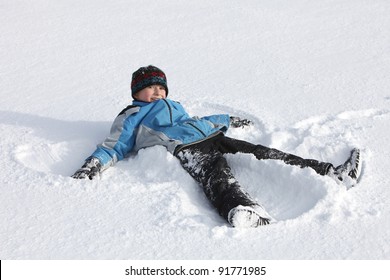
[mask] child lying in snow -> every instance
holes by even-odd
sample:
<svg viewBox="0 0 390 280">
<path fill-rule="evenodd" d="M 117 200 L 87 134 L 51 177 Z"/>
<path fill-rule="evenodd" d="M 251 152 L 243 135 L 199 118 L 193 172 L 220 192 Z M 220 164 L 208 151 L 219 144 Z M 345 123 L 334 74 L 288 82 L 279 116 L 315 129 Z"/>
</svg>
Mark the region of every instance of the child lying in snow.
<svg viewBox="0 0 390 280">
<path fill-rule="evenodd" d="M 110 134 L 72 177 L 79 179 L 93 179 L 106 169 L 122 159 L 131 152 L 144 148 L 156 145 L 162 145 L 178 159 L 183 167 L 202 187 L 207 197 L 216 208 L 221 216 L 225 218 L 233 227 L 254 227 L 269 224 L 272 219 L 262 206 L 249 196 L 241 187 L 233 175 L 223 155 L 227 153 L 244 153 L 253 154 L 258 160 L 269 159 L 281 160 L 287 164 L 302 167 L 309 167 L 321 175 L 328 175 L 342 182 L 354 185 L 360 175 L 359 150 L 353 148 L 351 155 L 345 163 L 335 168 L 332 164 L 311 159 L 306 159 L 274 149 L 227 137 L 224 134 L 230 127 L 239 127 L 249 125 L 250 121 L 227 115 L 214 115 L 200 118 L 196 117 L 190 117 L 180 103 L 167 99 L 168 93 L 167 80 L 163 71 L 151 65 L 146 67 L 142 67 L 133 73 L 131 85 L 133 103 L 123 110 L 116 118 L 112 126 Z"/>
</svg>

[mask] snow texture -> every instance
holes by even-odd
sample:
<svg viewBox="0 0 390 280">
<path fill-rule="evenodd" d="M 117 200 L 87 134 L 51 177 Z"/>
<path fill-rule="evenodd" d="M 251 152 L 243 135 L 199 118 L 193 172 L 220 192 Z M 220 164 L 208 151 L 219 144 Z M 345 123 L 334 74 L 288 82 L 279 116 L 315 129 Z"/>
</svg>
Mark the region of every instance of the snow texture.
<svg viewBox="0 0 390 280">
<path fill-rule="evenodd" d="M 0 175 L 0 259 L 390 259 L 390 213 L 389 209 L 390 123 L 390 0 L 334 0 L 312 1 L 301 0 L 189 1 L 169 0 L 144 2 L 139 0 L 92 1 L 58 0 L 15 1 L 3 0 L 0 4 L 0 107 Z M 238 229 L 230 227 L 214 210 L 197 184 L 180 166 L 178 161 L 161 146 L 142 150 L 104 172 L 98 181 L 78 180 L 70 178 L 108 133 L 115 116 L 131 102 L 130 83 L 132 71 L 150 64 L 158 66 L 167 73 L 170 98 L 181 102 L 192 116 L 225 113 L 253 120 L 254 126 L 229 130 L 228 135 L 306 157 L 342 164 L 353 147 L 360 147 L 363 155 L 362 178 L 357 186 L 349 190 L 328 177 L 319 176 L 309 169 L 302 169 L 274 161 L 258 161 L 252 156 L 240 154 L 226 156 L 238 181 L 278 222 L 255 229 Z"/>
</svg>

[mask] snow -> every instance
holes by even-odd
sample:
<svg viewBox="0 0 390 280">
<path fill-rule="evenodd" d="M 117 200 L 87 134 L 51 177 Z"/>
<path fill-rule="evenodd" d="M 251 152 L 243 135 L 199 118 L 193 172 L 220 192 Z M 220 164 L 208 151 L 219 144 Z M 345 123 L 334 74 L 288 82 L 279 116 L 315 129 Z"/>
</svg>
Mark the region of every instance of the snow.
<svg viewBox="0 0 390 280">
<path fill-rule="evenodd" d="M 0 157 L 0 259 L 300 259 L 390 259 L 390 213 L 389 208 L 390 124 L 390 36 L 390 2 L 386 0 L 334 0 L 312 1 L 301 0 L 191 1 L 165 0 L 145 3 L 139 0 L 92 1 L 4 0 L 0 2 L 0 98 Z M 199 116 L 224 113 L 251 119 L 254 127 L 229 130 L 228 135 L 279 149 L 305 157 L 342 164 L 353 147 L 361 147 L 363 156 L 362 178 L 356 187 L 348 190 L 329 177 L 319 176 L 309 169 L 301 169 L 273 161 L 258 161 L 252 156 L 240 154 L 226 156 L 238 180 L 278 222 L 255 229 L 233 229 L 212 208 L 201 189 L 180 166 L 177 160 L 162 147 L 144 149 L 104 172 L 99 180 L 75 180 L 70 177 L 106 136 L 116 115 L 132 101 L 129 87 L 132 71 L 149 64 L 157 65 L 167 73 L 170 98 L 181 102 L 190 114 Z"/>
</svg>

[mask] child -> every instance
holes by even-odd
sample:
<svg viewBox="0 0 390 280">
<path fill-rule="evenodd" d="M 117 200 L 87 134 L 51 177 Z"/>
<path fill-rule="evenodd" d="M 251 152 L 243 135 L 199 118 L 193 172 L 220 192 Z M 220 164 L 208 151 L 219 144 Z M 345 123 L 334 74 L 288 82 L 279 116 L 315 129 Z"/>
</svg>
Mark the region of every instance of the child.
<svg viewBox="0 0 390 280">
<path fill-rule="evenodd" d="M 207 197 L 216 208 L 221 216 L 227 220 L 233 227 L 255 227 L 268 224 L 273 220 L 268 213 L 253 199 L 243 190 L 235 178 L 223 155 L 228 152 L 234 154 L 238 152 L 252 154 L 258 159 L 272 159 L 281 160 L 290 165 L 295 165 L 302 168 L 309 167 L 319 174 L 332 176 L 339 181 L 355 184 L 360 174 L 360 166 L 359 161 L 360 153 L 358 149 L 353 149 L 349 158 L 344 164 L 335 168 L 332 164 L 311 159 L 306 159 L 274 149 L 231 138 L 224 135 L 230 126 L 235 127 L 249 125 L 250 121 L 227 115 L 214 115 L 200 118 L 196 117 L 190 117 L 180 104 L 167 98 L 168 94 L 167 80 L 163 71 L 152 65 L 146 67 L 142 67 L 132 74 L 131 88 L 133 103 L 120 112 L 114 121 L 110 134 L 72 177 L 79 179 L 93 179 L 106 169 L 113 165 L 131 152 L 144 148 L 156 145 L 162 145 L 178 159 L 182 166 L 202 187 Z"/>
</svg>

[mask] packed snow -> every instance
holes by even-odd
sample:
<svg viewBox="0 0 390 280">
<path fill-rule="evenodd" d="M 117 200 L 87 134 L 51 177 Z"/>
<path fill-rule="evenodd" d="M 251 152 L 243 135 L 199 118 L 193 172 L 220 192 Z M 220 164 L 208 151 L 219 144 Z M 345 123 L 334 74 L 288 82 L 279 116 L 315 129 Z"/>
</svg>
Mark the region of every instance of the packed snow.
<svg viewBox="0 0 390 280">
<path fill-rule="evenodd" d="M 390 0 L 334 0 L 312 1 L 301 0 L 189 1 L 170 0 L 156 1 L 35 0 L 2 1 L 0 5 L 0 98 L 0 154 L 0 259 L 322 259 L 390 259 L 390 186 L 389 182 L 390 150 Z M 138 68 L 151 64 L 158 66 L 167 74 L 170 98 L 178 101 L 193 115 L 201 116 L 222 113 L 248 118 L 254 122 L 253 127 L 229 129 L 228 135 L 275 148 L 304 157 L 342 164 L 353 147 L 361 147 L 363 158 L 362 176 L 358 185 L 349 190 L 331 178 L 319 176 L 312 170 L 289 166 L 277 161 L 258 161 L 254 156 L 239 154 L 226 156 L 238 181 L 278 221 L 274 224 L 253 229 L 232 228 L 212 207 L 198 185 L 181 167 L 177 159 L 160 146 L 141 150 L 104 172 L 98 180 L 75 180 L 70 177 L 106 136 L 116 115 L 131 102 L 130 82 L 132 73 Z"/>
</svg>

